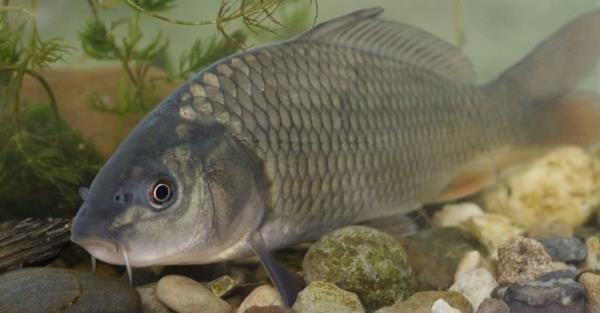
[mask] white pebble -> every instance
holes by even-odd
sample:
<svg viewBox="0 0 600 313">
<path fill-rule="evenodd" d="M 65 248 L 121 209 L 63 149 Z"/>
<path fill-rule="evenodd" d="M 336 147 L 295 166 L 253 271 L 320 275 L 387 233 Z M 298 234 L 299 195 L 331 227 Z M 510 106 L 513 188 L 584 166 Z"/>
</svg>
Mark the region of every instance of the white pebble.
<svg viewBox="0 0 600 313">
<path fill-rule="evenodd" d="M 483 210 L 476 204 L 466 202 L 468 203 L 449 204 L 445 205 L 442 209 L 438 211 L 434 214 L 432 223 L 434 227 L 456 227 L 462 222 L 468 219 L 473 216 L 483 214 Z"/>
<path fill-rule="evenodd" d="M 156 287 L 156 294 L 159 300 L 173 310 L 179 313 L 198 313 L 202 312 L 221 313 L 228 313 L 232 310 L 230 305 L 213 294 L 212 291 L 201 284 L 187 277 L 176 275 L 169 275 L 160 279 Z"/>
<path fill-rule="evenodd" d="M 483 268 L 477 268 L 463 274 L 459 278 L 450 288 L 449 290 L 461 293 L 472 304 L 474 313 L 476 312 L 479 306 L 484 300 L 486 298 L 490 297 L 491 293 L 498 285 L 495 279 L 489 271 Z"/>
<path fill-rule="evenodd" d="M 438 300 L 434 302 L 431 308 L 431 313 L 461 313 L 461 311 L 455 308 L 454 308 L 450 305 L 444 300 L 442 299 L 438 299 Z"/>
<path fill-rule="evenodd" d="M 269 306 L 273 305 L 280 306 L 282 305 L 281 300 L 277 291 L 271 286 L 267 285 L 263 285 L 258 287 L 251 292 L 242 302 L 237 310 L 237 313 L 243 313 L 249 308 L 253 306 Z"/>
<path fill-rule="evenodd" d="M 455 273 L 454 279 L 455 283 L 463 274 L 477 268 L 478 268 L 482 260 L 481 254 L 478 251 L 474 250 L 466 253 L 458 264 L 457 269 Z"/>
</svg>

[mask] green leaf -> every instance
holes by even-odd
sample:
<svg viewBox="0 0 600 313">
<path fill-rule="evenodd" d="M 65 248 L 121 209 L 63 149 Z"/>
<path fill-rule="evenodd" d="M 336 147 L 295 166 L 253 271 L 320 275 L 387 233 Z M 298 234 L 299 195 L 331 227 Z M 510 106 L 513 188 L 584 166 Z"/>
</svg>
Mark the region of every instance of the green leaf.
<svg viewBox="0 0 600 313">
<path fill-rule="evenodd" d="M 166 11 L 171 9 L 175 7 L 174 0 L 133 0 L 133 2 L 150 12 L 155 12 Z"/>
<path fill-rule="evenodd" d="M 114 49 L 114 41 L 108 32 L 105 26 L 100 22 L 92 18 L 87 21 L 83 29 L 79 34 L 79 36 L 84 52 L 90 57 L 101 60 L 111 60 L 118 59 Z"/>
<path fill-rule="evenodd" d="M 230 55 L 238 51 L 240 45 L 244 44 L 247 38 L 246 34 L 241 30 L 237 30 L 230 35 L 232 40 L 225 38 L 217 39 L 216 36 L 210 38 L 205 45 L 201 39 L 196 40 L 189 51 L 188 53 L 183 53 L 179 61 L 179 75 L 183 78 L 187 78 L 198 71 L 220 59 Z"/>
</svg>

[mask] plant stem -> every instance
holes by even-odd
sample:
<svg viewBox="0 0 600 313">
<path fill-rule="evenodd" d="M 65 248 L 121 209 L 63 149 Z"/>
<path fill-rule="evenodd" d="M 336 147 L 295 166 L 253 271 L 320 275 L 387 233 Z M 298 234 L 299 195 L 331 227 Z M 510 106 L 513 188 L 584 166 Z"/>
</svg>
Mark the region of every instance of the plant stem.
<svg viewBox="0 0 600 313">
<path fill-rule="evenodd" d="M 58 127 L 60 127 L 60 113 L 58 109 L 57 102 L 54 94 L 47 80 L 43 76 L 36 72 L 30 69 L 25 68 L 23 72 L 37 80 L 44 89 L 48 96 L 50 101 L 50 104 L 53 110 L 56 119 L 58 123 Z M 0 66 L 0 72 L 6 71 L 10 71 L 12 72 L 21 70 L 20 66 L 13 65 L 11 66 Z M 18 96 L 16 101 L 20 100 Z M 18 104 L 16 108 L 18 110 Z"/>
<path fill-rule="evenodd" d="M 112 48 L 120 62 L 128 77 L 131 82 L 134 86 L 138 86 L 138 82 L 135 76 L 131 70 L 128 63 L 130 61 L 125 57 L 122 52 L 116 44 L 110 32 L 109 32 L 99 16 L 97 8 L 94 0 L 87 0 L 95 20 L 107 31 L 107 36 L 109 36 L 108 40 L 110 43 Z"/>
</svg>

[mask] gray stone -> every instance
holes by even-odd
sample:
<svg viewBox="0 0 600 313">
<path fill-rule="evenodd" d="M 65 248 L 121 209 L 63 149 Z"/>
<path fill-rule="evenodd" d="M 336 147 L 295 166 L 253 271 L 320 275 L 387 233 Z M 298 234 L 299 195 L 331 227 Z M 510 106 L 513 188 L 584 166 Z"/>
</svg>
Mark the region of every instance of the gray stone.
<svg viewBox="0 0 600 313">
<path fill-rule="evenodd" d="M 583 286 L 572 279 L 564 277 L 565 273 L 561 273 L 556 275 L 546 275 L 538 280 L 520 284 L 516 284 L 508 287 L 504 295 L 504 300 L 509 306 L 512 313 L 531 313 L 535 312 L 554 313 L 560 313 L 564 312 L 575 313 L 585 313 L 585 292 Z"/>
<path fill-rule="evenodd" d="M 325 281 L 334 284 L 345 290 L 356 293 L 367 308 L 371 309 L 394 303 L 396 300 L 405 298 L 413 292 L 415 284 L 414 273 L 407 259 L 406 251 L 398 241 L 391 236 L 378 230 L 362 226 L 349 226 L 334 231 L 324 236 L 310 247 L 304 259 L 303 266 L 306 282 Z"/>
<path fill-rule="evenodd" d="M 156 290 L 156 294 L 159 300 L 173 310 L 179 313 L 198 313 L 202 312 L 221 313 L 229 313 L 232 307 L 226 302 L 217 297 L 211 290 L 190 278 L 176 275 L 169 275 L 164 277 L 157 283 Z"/>
<path fill-rule="evenodd" d="M 454 308 L 458 309 L 462 313 L 472 313 L 472 305 L 461 293 L 450 291 L 422 291 L 414 294 L 404 301 L 397 301 L 394 305 L 381 308 L 374 313 L 430 313 L 433 305 L 437 300 L 442 299 Z"/>
<path fill-rule="evenodd" d="M 28 268 L 20 270 L 12 271 L 0 276 L 0 312 L 25 313 L 67 312 L 72 313 L 104 313 L 108 312 L 121 313 L 127 313 L 140 312 L 140 298 L 135 289 L 120 279 L 96 276 L 90 273 L 54 268 Z"/>
<path fill-rule="evenodd" d="M 244 311 L 244 313 L 294 313 L 291 309 L 287 309 L 280 306 L 253 306 Z"/>
<path fill-rule="evenodd" d="M 579 239 L 575 237 L 551 236 L 546 237 L 536 238 L 544 247 L 545 251 L 549 254 L 554 261 L 567 262 L 576 262 L 584 260 L 587 256 L 587 249 L 584 243 Z"/>
<path fill-rule="evenodd" d="M 510 310 L 508 306 L 504 301 L 497 299 L 487 298 L 482 302 L 477 311 L 477 313 L 510 313 Z"/>
</svg>

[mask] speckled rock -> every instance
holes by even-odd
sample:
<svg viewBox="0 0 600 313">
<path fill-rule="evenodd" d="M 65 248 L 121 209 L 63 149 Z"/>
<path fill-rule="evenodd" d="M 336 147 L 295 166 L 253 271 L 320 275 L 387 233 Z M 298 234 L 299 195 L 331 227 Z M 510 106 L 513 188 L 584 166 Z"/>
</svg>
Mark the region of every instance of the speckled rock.
<svg viewBox="0 0 600 313">
<path fill-rule="evenodd" d="M 157 284 L 156 289 L 156 294 L 159 300 L 173 310 L 179 313 L 199 313 L 201 308 L 204 312 L 218 313 L 229 313 L 231 309 L 230 305 L 216 296 L 210 289 L 192 279 L 183 276 L 175 275 L 169 275 L 161 278 Z"/>
<path fill-rule="evenodd" d="M 515 223 L 525 228 L 530 228 L 537 224 L 544 224 L 556 221 L 564 221 L 574 228 L 580 226 L 593 214 L 595 206 L 600 203 L 600 161 L 592 157 L 581 148 L 573 147 L 565 147 L 554 150 L 533 163 L 531 167 L 508 178 L 504 183 L 498 184 L 484 192 L 482 198 L 487 211 L 507 216 Z"/>
<path fill-rule="evenodd" d="M 587 250 L 585 245 L 579 238 L 573 237 L 551 236 L 546 236 L 548 237 L 536 238 L 544 247 L 545 251 L 549 254 L 554 261 L 569 262 L 576 262 L 584 260 L 587 256 Z"/>
<path fill-rule="evenodd" d="M 465 254 L 467 252 L 474 250 L 484 252 L 485 248 L 471 236 L 460 231 L 459 229 L 450 227 L 446 228 L 430 229 L 421 231 L 409 238 L 401 240 L 408 254 L 410 262 L 417 276 L 418 286 L 418 290 L 446 290 L 454 281 L 454 277 L 458 264 Z"/>
<path fill-rule="evenodd" d="M 175 312 L 171 310 L 165 305 L 159 301 L 156 295 L 156 283 L 151 283 L 143 286 L 135 287 L 140 295 L 141 301 L 142 306 L 141 313 L 171 313 Z"/>
<path fill-rule="evenodd" d="M 592 273 L 583 273 L 579 278 L 579 282 L 583 285 L 587 299 L 587 308 L 589 313 L 600 313 L 600 275 Z"/>
<path fill-rule="evenodd" d="M 596 236 L 591 236 L 586 239 L 586 242 L 587 256 L 581 267 L 589 270 L 600 270 L 600 239 Z"/>
<path fill-rule="evenodd" d="M 339 288 L 333 284 L 319 281 L 312 281 L 304 290 L 300 292 L 296 301 L 293 306 L 293 312 L 298 313 L 364 313 L 365 310 L 356 294 Z"/>
<path fill-rule="evenodd" d="M 507 304 L 503 301 L 498 299 L 487 298 L 481 303 L 477 312 L 478 313 L 510 313 L 510 309 Z"/>
<path fill-rule="evenodd" d="M 509 219 L 503 216 L 495 214 L 486 213 L 479 215 L 473 216 L 460 224 L 460 228 L 471 234 L 486 247 L 489 253 L 493 256 L 495 256 L 500 245 L 510 238 L 513 238 L 523 234 L 523 230 L 520 228 L 512 224 Z"/>
<path fill-rule="evenodd" d="M 552 259 L 545 251 L 541 243 L 533 239 L 518 237 L 510 240 L 503 244 L 498 250 L 498 282 L 502 285 L 527 282 L 535 279 L 545 273 L 550 272 Z"/>
<path fill-rule="evenodd" d="M 489 297 L 492 292 L 498 285 L 495 279 L 490 272 L 482 268 L 476 268 L 462 275 L 449 289 L 451 291 L 459 292 L 469 300 L 473 307 L 473 311 L 477 311 L 478 307 L 484 299 Z"/>
<path fill-rule="evenodd" d="M 438 228 L 445 227 L 457 227 L 462 222 L 468 219 L 473 216 L 483 214 L 483 210 L 477 205 L 473 203 L 460 203 L 456 204 L 448 204 L 443 206 L 441 210 L 437 211 L 434 215 L 432 221 L 433 226 Z"/>
<path fill-rule="evenodd" d="M 331 232 L 312 245 L 305 256 L 303 263 L 304 274 L 306 282 L 323 281 L 335 284 L 341 288 L 357 294 L 365 306 L 370 309 L 390 304 L 411 294 L 415 286 L 415 276 L 406 256 L 406 252 L 400 243 L 391 236 L 375 229 L 362 226 L 349 226 Z"/>
<path fill-rule="evenodd" d="M 68 313 L 104 313 L 108 312 L 123 313 L 140 312 L 140 298 L 135 289 L 120 279 L 96 276 L 90 273 L 54 268 L 28 268 L 9 272 L 0 276 L 0 312 L 21 313 L 30 313 L 65 312 L 65 308 L 69 308 Z"/>
<path fill-rule="evenodd" d="M 280 306 L 282 305 L 280 297 L 276 289 L 269 285 L 264 285 L 256 288 L 246 297 L 237 309 L 237 313 L 243 313 L 249 308 L 253 306 Z"/>
<path fill-rule="evenodd" d="M 472 313 L 472 307 L 469 301 L 461 294 L 457 292 L 445 291 L 422 291 L 414 294 L 406 300 L 396 302 L 394 305 L 381 308 L 374 313 L 430 313 L 433 305 L 437 300 L 442 299 L 453 307 L 458 309 L 462 313 Z"/>
<path fill-rule="evenodd" d="M 562 313 L 566 312 L 573 313 L 585 313 L 585 292 L 583 286 L 569 277 L 571 274 L 564 271 L 547 274 L 537 280 L 529 282 L 509 286 L 504 294 L 504 300 L 508 305 L 512 313 Z"/>
<path fill-rule="evenodd" d="M 440 300 L 435 301 L 431 308 L 431 313 L 461 313 L 461 311 L 457 309 L 454 308 L 445 301 L 442 299 L 438 299 Z"/>
</svg>

